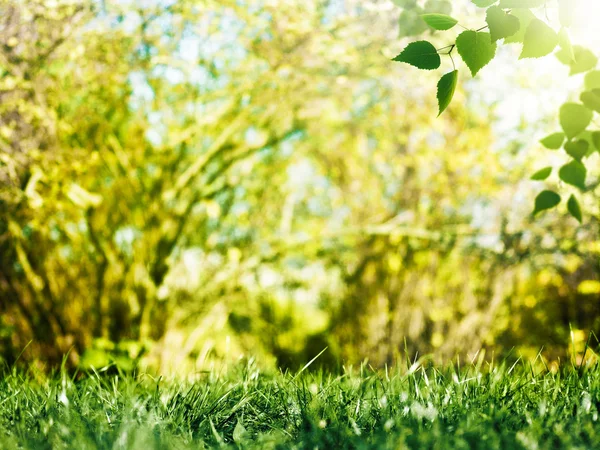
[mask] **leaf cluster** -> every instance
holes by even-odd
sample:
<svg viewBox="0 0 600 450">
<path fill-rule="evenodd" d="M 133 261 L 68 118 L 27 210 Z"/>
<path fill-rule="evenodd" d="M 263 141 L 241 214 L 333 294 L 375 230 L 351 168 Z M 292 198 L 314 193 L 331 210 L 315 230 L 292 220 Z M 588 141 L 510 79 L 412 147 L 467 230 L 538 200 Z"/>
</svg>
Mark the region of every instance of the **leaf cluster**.
<svg viewBox="0 0 600 450">
<path fill-rule="evenodd" d="M 587 175 L 586 158 L 596 151 L 600 151 L 600 130 L 588 130 L 595 114 L 600 114 L 600 71 L 596 70 L 598 59 L 594 52 L 582 46 L 572 44 L 568 30 L 572 23 L 572 9 L 565 0 L 559 0 L 559 28 L 550 25 L 542 7 L 547 7 L 546 0 L 471 0 L 474 5 L 485 10 L 485 25 L 478 29 L 464 29 L 450 45 L 437 50 L 429 41 L 422 40 L 409 44 L 394 60 L 412 65 L 420 69 L 433 70 L 441 66 L 441 55 L 449 55 L 454 69 L 440 78 L 436 89 L 440 115 L 450 105 L 460 76 L 452 55 L 455 49 L 474 77 L 495 58 L 499 43 L 522 45 L 519 59 L 544 57 L 554 52 L 558 60 L 569 67 L 571 75 L 586 73 L 584 87 L 577 102 L 566 102 L 560 107 L 559 118 L 562 131 L 551 134 L 540 141 L 548 149 L 556 150 L 562 148 L 572 160 L 558 170 L 559 180 L 585 192 Z M 458 20 L 445 13 L 429 13 L 422 15 L 422 20 L 434 31 L 446 31 L 460 25 Z M 561 201 L 560 195 L 550 190 L 546 190 L 537 195 L 533 215 L 558 205 Z M 570 195 L 567 207 L 570 214 L 581 222 L 582 218 L 581 209 L 576 196 Z M 532 179 L 538 181 L 546 180 L 553 171 L 553 167 L 545 167 L 533 174 Z"/>
</svg>

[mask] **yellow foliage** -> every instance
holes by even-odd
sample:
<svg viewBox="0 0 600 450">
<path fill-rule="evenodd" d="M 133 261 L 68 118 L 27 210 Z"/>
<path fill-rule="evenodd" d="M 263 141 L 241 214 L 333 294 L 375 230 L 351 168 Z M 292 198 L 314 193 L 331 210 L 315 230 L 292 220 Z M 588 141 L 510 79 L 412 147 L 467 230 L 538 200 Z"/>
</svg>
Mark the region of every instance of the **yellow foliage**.
<svg viewBox="0 0 600 450">
<path fill-rule="evenodd" d="M 600 281 L 596 280 L 585 280 L 581 282 L 577 288 L 578 292 L 582 294 L 588 295 L 593 294 L 599 294 L 600 292 Z"/>
</svg>

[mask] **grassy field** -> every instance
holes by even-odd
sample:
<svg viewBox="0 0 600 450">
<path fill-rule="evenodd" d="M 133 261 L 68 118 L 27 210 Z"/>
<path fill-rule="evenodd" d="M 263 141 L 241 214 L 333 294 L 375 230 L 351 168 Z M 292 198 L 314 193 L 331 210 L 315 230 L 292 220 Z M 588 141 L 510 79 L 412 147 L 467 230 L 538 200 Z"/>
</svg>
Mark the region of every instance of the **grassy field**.
<svg viewBox="0 0 600 450">
<path fill-rule="evenodd" d="M 457 364 L 443 370 L 416 365 L 399 371 L 377 372 L 365 368 L 349 370 L 338 376 L 323 373 L 267 374 L 249 362 L 225 373 L 199 373 L 195 381 L 177 382 L 148 376 L 98 375 L 70 378 L 60 374 L 46 381 L 37 381 L 34 375 L 13 372 L 0 380 L 0 449 L 106 449 L 295 448 L 299 449 L 366 448 L 396 449 L 409 448 L 523 448 L 527 449 L 574 448 L 600 448 L 600 369 L 596 367 L 579 370 L 571 366 L 555 373 L 543 370 L 539 374 L 528 364 L 457 368 Z"/>
</svg>

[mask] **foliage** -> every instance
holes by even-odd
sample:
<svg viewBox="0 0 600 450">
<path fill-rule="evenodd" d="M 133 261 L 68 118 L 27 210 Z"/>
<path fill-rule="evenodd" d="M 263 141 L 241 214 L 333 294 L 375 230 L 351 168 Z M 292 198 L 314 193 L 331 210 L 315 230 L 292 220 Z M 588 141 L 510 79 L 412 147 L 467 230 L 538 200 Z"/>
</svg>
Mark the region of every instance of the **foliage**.
<svg viewBox="0 0 600 450">
<path fill-rule="evenodd" d="M 95 10 L 92 1 L 77 7 L 70 1 L 48 4 L 43 2 L 3 2 L 5 40 L 15 44 L 5 48 L 5 82 L 12 80 L 7 92 L 18 103 L 2 102 L 6 134 L 12 135 L 5 174 L 15 178 L 3 185 L 1 294 L 13 300 L 4 304 L 4 314 L 13 321 L 4 352 L 11 363 L 33 338 L 29 352 L 56 364 L 71 349 L 72 366 L 97 340 L 150 342 L 161 339 L 174 310 L 187 300 L 197 311 L 211 308 L 212 288 L 225 298 L 222 285 L 204 286 L 205 303 L 193 302 L 165 279 L 184 248 L 199 248 L 216 256 L 240 256 L 238 247 L 253 239 L 240 211 L 232 213 L 232 205 L 259 199 L 266 186 L 244 186 L 239 178 L 250 175 L 254 165 L 271 158 L 275 148 L 302 131 L 300 99 L 319 97 L 322 87 L 287 78 L 284 65 L 301 52 L 309 32 L 300 30 L 293 43 L 255 39 L 256 28 L 265 27 L 261 17 L 239 33 L 239 45 L 227 38 L 219 23 L 231 20 L 235 10 L 240 21 L 248 11 L 241 6 L 225 11 L 202 34 L 222 37 L 220 45 L 250 52 L 243 60 L 233 50 L 213 59 L 208 48 L 194 60 L 179 50 L 202 11 L 215 11 L 215 5 L 205 4 L 200 12 L 189 2 L 180 2 L 169 8 L 155 4 L 139 9 L 124 5 L 108 5 L 104 11 Z M 27 107 L 54 121 L 44 128 L 14 110 Z M 46 60 L 37 54 L 26 58 L 21 55 L 36 50 L 35 41 L 44 42 L 43 32 L 52 37 Z M 273 97 L 288 98 L 285 108 L 272 104 Z M 53 20 L 23 20 L 28 13 Z M 32 139 L 13 132 L 14 127 L 33 134 Z M 235 282 L 226 286 L 226 292 L 236 289 Z M 52 146 L 40 155 L 37 149 Z"/>
<path fill-rule="evenodd" d="M 411 67 L 390 63 L 398 17 L 388 13 L 389 2 L 348 0 L 342 12 L 329 3 L 281 0 L 144 2 L 2 1 L 0 104 L 0 353 L 8 365 L 33 363 L 48 371 L 64 362 L 69 370 L 110 367 L 109 371 L 134 372 L 140 364 L 165 373 L 191 373 L 229 364 L 243 356 L 255 355 L 263 365 L 297 369 L 328 347 L 315 364 L 333 368 L 368 360 L 373 367 L 392 366 L 402 352 L 431 354 L 437 361 L 487 348 L 500 354 L 514 347 L 528 356 L 544 343 L 551 360 L 565 359 L 570 328 L 578 335 L 599 326 L 598 224 L 547 215 L 533 222 L 525 203 L 534 201 L 533 189 L 520 183 L 527 171 L 539 170 L 534 158 L 523 158 L 525 131 L 504 142 L 493 131 L 493 107 L 457 82 L 459 72 L 450 72 L 438 83 L 438 110 L 455 101 L 438 120 L 431 115 L 435 100 L 423 96 L 423 85 L 437 81 L 435 73 L 416 74 Z M 452 14 L 449 2 L 431 0 L 410 11 Z M 582 168 L 574 163 L 547 176 L 568 172 L 574 187 L 582 185 Z M 576 216 L 598 198 L 592 188 L 585 201 L 569 200 L 569 210 Z M 598 135 L 581 133 L 567 148 L 585 163 L 578 140 L 596 142 Z M 443 16 L 428 16 L 431 24 L 442 29 L 454 22 Z M 440 56 L 418 53 L 409 59 L 429 65 Z M 592 104 L 597 83 L 593 70 L 586 78 Z M 544 141 L 562 148 L 565 133 Z M 400 21 L 411 26 L 409 15 L 400 12 Z M 586 187 L 596 182 L 585 172 Z"/>
<path fill-rule="evenodd" d="M 481 362 L 437 368 L 410 361 L 405 367 L 376 373 L 365 367 L 349 368 L 340 376 L 318 372 L 274 374 L 260 372 L 253 363 L 241 364 L 226 373 L 206 372 L 194 381 L 165 380 L 148 376 L 92 376 L 74 380 L 64 374 L 49 380 L 36 381 L 33 376 L 14 373 L 3 378 L 0 384 L 0 435 L 5 449 L 72 448 L 88 449 L 133 448 L 155 449 L 170 448 L 420 448 L 434 446 L 438 448 L 566 448 L 594 446 L 599 438 L 596 424 L 600 406 L 600 376 L 597 365 L 551 372 L 522 363 L 516 365 L 482 366 Z"/>
<path fill-rule="evenodd" d="M 555 55 L 561 62 L 571 68 L 570 74 L 587 73 L 590 78 L 595 77 L 598 58 L 592 51 L 584 47 L 572 44 L 568 29 L 572 24 L 572 15 L 575 5 L 569 5 L 567 1 L 559 0 L 558 4 L 545 0 L 517 1 L 508 0 L 492 1 L 471 0 L 475 6 L 486 9 L 485 26 L 475 30 L 465 28 L 456 38 L 454 43 L 436 50 L 434 45 L 427 41 L 411 42 L 395 60 L 411 64 L 421 69 L 436 69 L 442 64 L 436 58 L 440 53 L 451 57 L 455 48 L 468 67 L 473 77 L 493 60 L 497 52 L 497 42 L 504 39 L 504 44 L 522 43 L 522 50 L 519 59 L 544 57 L 559 48 Z M 589 137 L 598 130 L 588 130 L 595 113 L 600 112 L 599 90 L 593 88 L 593 83 L 586 83 L 579 99 L 581 103 L 566 102 L 560 108 L 560 124 L 567 138 L 564 148 L 565 152 L 575 160 L 562 167 L 558 173 L 561 180 L 576 187 L 582 192 L 588 191 L 585 181 L 585 159 L 600 148 Z M 439 14 L 421 14 L 422 20 L 435 30 L 448 30 L 454 27 L 459 21 L 439 10 Z M 551 191 L 543 191 L 536 199 L 534 213 L 555 207 L 562 201 L 558 194 L 551 195 Z M 572 193 L 568 205 L 568 212 L 581 222 L 581 210 L 577 199 Z M 452 99 L 453 90 L 445 89 L 440 104 L 440 115 Z M 554 140 L 560 135 L 556 133 L 541 140 L 550 149 L 561 148 Z M 556 24 L 552 25 L 548 12 L 549 8 L 556 9 Z M 453 69 L 452 77 L 458 77 L 458 72 L 452 58 Z M 446 73 L 439 82 L 443 85 L 448 84 Z M 416 44 L 421 51 L 417 56 L 414 51 Z M 541 178 L 537 172 L 534 177 Z M 440 89 L 438 84 L 438 100 Z"/>
</svg>

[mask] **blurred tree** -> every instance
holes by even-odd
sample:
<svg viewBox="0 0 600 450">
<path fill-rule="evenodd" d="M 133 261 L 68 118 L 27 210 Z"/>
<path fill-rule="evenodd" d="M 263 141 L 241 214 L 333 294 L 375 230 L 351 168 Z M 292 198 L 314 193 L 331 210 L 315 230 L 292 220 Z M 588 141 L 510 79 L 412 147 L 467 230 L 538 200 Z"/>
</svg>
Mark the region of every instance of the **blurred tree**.
<svg viewBox="0 0 600 450">
<path fill-rule="evenodd" d="M 23 349 L 31 338 L 35 339 L 37 350 L 51 359 L 58 357 L 56 350 L 66 351 L 73 343 L 81 350 L 83 343 L 63 340 L 72 330 L 64 309 L 55 299 L 51 278 L 45 265 L 47 234 L 52 230 L 36 227 L 38 213 L 46 202 L 37 190 L 43 182 L 45 168 L 57 168 L 65 161 L 58 137 L 65 125 L 60 120 L 55 97 L 55 88 L 62 74 L 56 70 L 55 60 L 70 56 L 61 52 L 61 46 L 72 38 L 72 34 L 89 16 L 89 9 L 74 2 L 46 4 L 42 1 L 32 1 L 25 4 L 3 1 L 0 5 L 0 33 L 3 44 L 0 53 L 0 144 L 2 152 L 0 162 L 0 310 L 2 316 L 2 353 L 10 364 Z"/>
<path fill-rule="evenodd" d="M 451 355 L 459 348 L 471 352 L 499 337 L 506 346 L 517 333 L 511 314 L 525 314 L 539 261 L 552 255 L 548 270 L 573 278 L 562 261 L 577 248 L 583 254 L 573 286 L 598 278 L 588 249 L 565 245 L 574 224 L 557 217 L 553 243 L 540 247 L 548 238 L 541 224 L 519 235 L 527 204 L 519 216 L 512 199 L 520 192 L 519 173 L 508 171 L 499 152 L 487 151 L 493 138 L 489 121 L 461 106 L 469 100 L 459 89 L 455 103 L 441 119 L 432 119 L 434 105 L 424 100 L 423 78 L 389 62 L 397 21 L 388 2 L 293 2 L 280 0 L 144 2 L 91 2 L 27 0 L 19 3 L 0 0 L 2 46 L 0 50 L 0 183 L 0 343 L 5 360 L 11 364 L 32 340 L 23 358 L 57 364 L 70 348 L 70 364 L 101 366 L 113 360 L 138 360 L 146 345 L 153 343 L 148 362 L 176 370 L 215 358 L 232 359 L 243 353 L 259 354 L 291 367 L 306 362 L 328 345 L 331 360 L 358 361 L 368 356 L 374 364 L 390 363 L 402 349 Z M 486 223 L 485 208 L 498 213 Z M 518 215 L 504 224 L 500 217 Z"/>
</svg>

